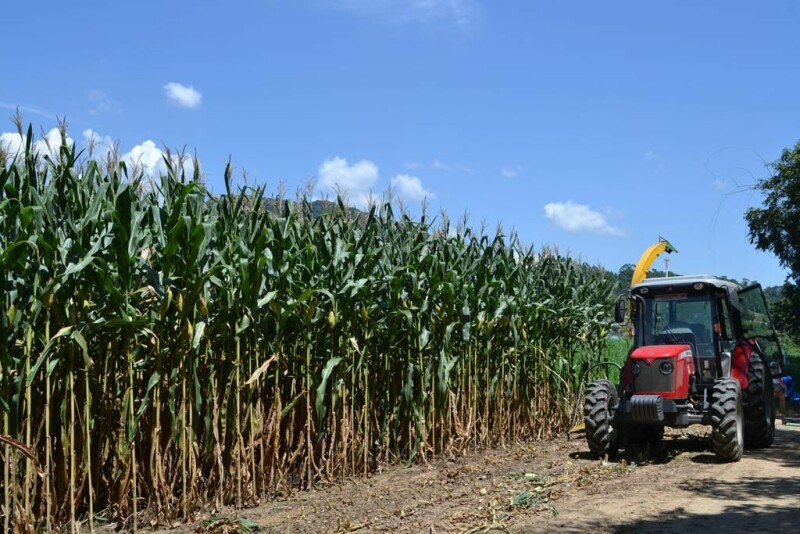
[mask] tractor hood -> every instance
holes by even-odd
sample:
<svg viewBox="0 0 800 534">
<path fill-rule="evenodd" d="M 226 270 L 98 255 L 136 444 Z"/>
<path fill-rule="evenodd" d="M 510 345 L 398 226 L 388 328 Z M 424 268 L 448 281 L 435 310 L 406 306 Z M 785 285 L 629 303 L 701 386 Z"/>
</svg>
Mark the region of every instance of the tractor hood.
<svg viewBox="0 0 800 534">
<path fill-rule="evenodd" d="M 656 395 L 670 399 L 682 399 L 688 397 L 690 378 L 694 373 L 694 360 L 691 346 L 687 344 L 672 344 L 670 345 L 654 345 L 639 347 L 632 352 L 625 369 L 625 384 L 629 387 L 631 392 L 637 395 L 647 394 Z"/>
<path fill-rule="evenodd" d="M 652 345 L 640 347 L 634 350 L 631 355 L 631 359 L 644 360 L 653 360 L 663 358 L 692 359 L 691 346 L 687 344 L 675 344 L 673 345 Z"/>
</svg>

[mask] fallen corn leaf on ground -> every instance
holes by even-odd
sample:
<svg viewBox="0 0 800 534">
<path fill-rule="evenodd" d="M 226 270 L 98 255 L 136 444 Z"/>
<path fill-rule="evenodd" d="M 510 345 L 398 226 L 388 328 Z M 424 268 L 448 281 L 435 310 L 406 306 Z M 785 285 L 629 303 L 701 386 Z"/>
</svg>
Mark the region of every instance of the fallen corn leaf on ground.
<svg viewBox="0 0 800 534">
<path fill-rule="evenodd" d="M 259 526 L 261 532 L 429 532 L 434 533 L 526 532 L 665 532 L 669 531 L 702 532 L 747 528 L 752 531 L 791 530 L 793 512 L 800 496 L 800 426 L 778 424 L 776 443 L 769 449 L 746 452 L 742 461 L 734 464 L 720 463 L 708 448 L 704 427 L 669 432 L 662 445 L 631 450 L 615 461 L 590 459 L 583 438 L 508 446 L 413 467 L 393 466 L 370 478 L 350 481 L 340 485 L 301 492 L 250 509 L 221 511 L 218 516 L 244 519 Z M 212 523 L 200 521 L 171 531 L 223 532 L 206 527 Z M 218 522 L 218 527 L 230 527 L 232 520 Z"/>
</svg>

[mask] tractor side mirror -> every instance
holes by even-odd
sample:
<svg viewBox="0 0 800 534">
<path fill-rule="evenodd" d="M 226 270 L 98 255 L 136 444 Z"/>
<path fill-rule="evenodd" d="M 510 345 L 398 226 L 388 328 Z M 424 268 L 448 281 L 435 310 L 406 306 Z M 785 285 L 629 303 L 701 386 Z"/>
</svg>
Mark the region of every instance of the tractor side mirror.
<svg viewBox="0 0 800 534">
<path fill-rule="evenodd" d="M 615 312 L 614 319 L 616 323 L 624 323 L 626 319 L 627 303 L 627 299 L 621 298 L 615 303 Z"/>
</svg>

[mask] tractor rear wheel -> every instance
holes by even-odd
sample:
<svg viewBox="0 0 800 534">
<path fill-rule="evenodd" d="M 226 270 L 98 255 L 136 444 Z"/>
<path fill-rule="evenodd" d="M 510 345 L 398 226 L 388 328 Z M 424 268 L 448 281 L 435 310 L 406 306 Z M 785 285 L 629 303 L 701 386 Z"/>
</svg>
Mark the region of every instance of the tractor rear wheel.
<svg viewBox="0 0 800 534">
<path fill-rule="evenodd" d="M 770 373 L 758 354 L 752 354 L 750 361 L 749 385 L 745 393 L 746 400 L 744 433 L 745 445 L 749 448 L 764 448 L 769 447 L 773 444 L 775 429 L 775 418 L 773 386 Z"/>
<path fill-rule="evenodd" d="M 740 460 L 743 452 L 744 432 L 744 418 L 741 386 L 737 380 L 732 378 L 720 378 L 715 381 L 713 391 L 713 399 L 711 407 L 712 430 L 711 437 L 714 452 L 722 458 L 731 462 Z"/>
<path fill-rule="evenodd" d="M 614 420 L 616 409 L 618 405 L 618 398 L 615 386 L 609 380 L 598 380 L 591 383 L 588 388 L 584 406 L 584 418 L 586 438 L 591 453 L 599 458 L 607 455 L 615 455 L 619 447 L 619 433 Z"/>
</svg>

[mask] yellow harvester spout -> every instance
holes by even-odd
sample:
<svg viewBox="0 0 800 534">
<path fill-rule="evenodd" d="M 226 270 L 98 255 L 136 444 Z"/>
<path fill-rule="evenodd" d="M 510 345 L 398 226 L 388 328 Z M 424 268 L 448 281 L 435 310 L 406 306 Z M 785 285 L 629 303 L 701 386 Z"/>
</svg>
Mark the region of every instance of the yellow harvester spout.
<svg viewBox="0 0 800 534">
<path fill-rule="evenodd" d="M 635 268 L 631 281 L 631 286 L 639 283 L 645 279 L 650 268 L 657 258 L 664 252 L 670 253 L 678 251 L 666 240 L 660 237 L 659 242 L 649 247 L 641 256 Z"/>
</svg>

